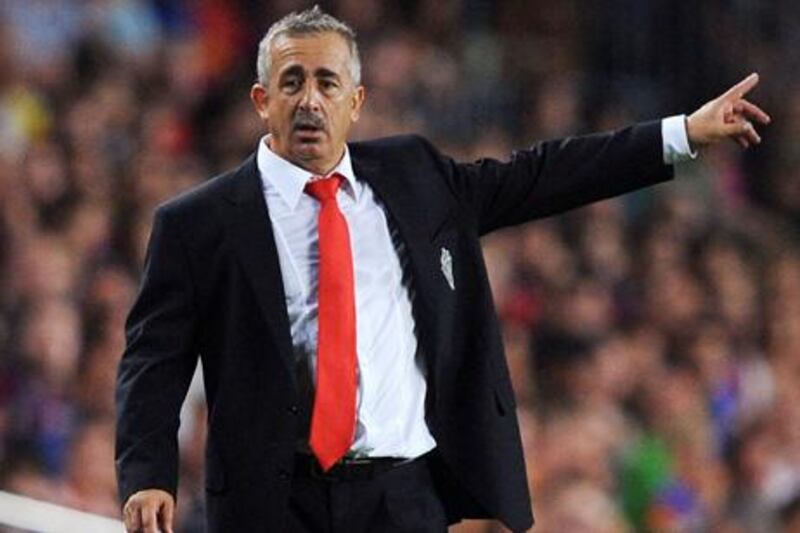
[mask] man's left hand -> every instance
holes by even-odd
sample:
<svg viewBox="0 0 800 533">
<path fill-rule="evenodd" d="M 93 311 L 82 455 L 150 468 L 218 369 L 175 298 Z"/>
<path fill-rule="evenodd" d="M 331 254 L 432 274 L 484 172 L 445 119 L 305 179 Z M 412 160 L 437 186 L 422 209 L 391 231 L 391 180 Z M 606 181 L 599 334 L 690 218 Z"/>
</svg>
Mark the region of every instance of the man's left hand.
<svg viewBox="0 0 800 533">
<path fill-rule="evenodd" d="M 702 148 L 728 138 L 735 140 L 745 149 L 762 141 L 753 124 L 753 120 L 765 125 L 771 123 L 771 118 L 757 106 L 745 99 L 745 95 L 759 83 L 759 74 L 753 73 L 717 98 L 708 102 L 688 117 L 687 122 L 687 133 L 690 144 L 693 149 Z"/>
</svg>

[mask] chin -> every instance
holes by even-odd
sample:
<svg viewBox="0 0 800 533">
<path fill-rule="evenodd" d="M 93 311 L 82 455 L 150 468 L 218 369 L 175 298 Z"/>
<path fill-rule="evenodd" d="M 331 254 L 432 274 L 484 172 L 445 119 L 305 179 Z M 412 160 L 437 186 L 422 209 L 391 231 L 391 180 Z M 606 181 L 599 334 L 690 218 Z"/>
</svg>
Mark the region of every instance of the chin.
<svg viewBox="0 0 800 533">
<path fill-rule="evenodd" d="M 323 170 L 317 168 L 324 159 L 324 152 L 316 147 L 308 148 L 307 146 L 293 150 L 292 155 L 292 160 L 301 167 L 317 174 L 323 172 Z"/>
<path fill-rule="evenodd" d="M 320 147 L 314 146 L 304 146 L 298 147 L 294 150 L 294 152 L 297 158 L 304 161 L 310 161 L 321 158 L 323 154 Z"/>
<path fill-rule="evenodd" d="M 310 154 L 317 157 L 322 157 L 331 151 L 330 145 L 327 141 L 319 140 L 316 142 L 295 142 L 293 151 L 298 154 Z"/>
</svg>

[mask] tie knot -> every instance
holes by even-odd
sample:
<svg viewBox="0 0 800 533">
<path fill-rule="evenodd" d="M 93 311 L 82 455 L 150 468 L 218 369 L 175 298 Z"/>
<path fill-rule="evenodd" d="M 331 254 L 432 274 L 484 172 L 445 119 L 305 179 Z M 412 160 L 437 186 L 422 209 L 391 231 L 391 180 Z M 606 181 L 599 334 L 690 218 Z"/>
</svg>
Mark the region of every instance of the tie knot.
<svg viewBox="0 0 800 533">
<path fill-rule="evenodd" d="M 314 178 L 305 185 L 305 192 L 322 202 L 335 198 L 337 192 L 342 182 L 342 176 L 338 174 L 335 174 L 326 178 Z"/>
</svg>

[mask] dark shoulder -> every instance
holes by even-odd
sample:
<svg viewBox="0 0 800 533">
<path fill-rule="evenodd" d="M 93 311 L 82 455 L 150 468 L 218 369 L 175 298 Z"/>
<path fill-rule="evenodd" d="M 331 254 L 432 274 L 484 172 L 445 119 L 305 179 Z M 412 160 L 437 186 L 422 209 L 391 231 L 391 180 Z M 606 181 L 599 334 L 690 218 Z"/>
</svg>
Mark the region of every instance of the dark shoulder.
<svg viewBox="0 0 800 533">
<path fill-rule="evenodd" d="M 404 157 L 415 154 L 426 154 L 430 156 L 436 155 L 436 150 L 428 139 L 418 134 L 406 134 L 348 143 L 351 153 L 357 156 L 369 156 L 390 157 L 395 156 L 400 157 Z"/>
</svg>

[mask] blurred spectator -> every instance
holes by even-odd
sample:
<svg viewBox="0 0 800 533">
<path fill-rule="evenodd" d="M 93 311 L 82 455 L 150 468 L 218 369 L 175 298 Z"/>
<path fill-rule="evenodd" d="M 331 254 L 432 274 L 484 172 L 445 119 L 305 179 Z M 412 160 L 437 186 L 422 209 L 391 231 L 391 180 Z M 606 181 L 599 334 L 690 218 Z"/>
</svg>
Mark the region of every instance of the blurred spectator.
<svg viewBox="0 0 800 533">
<path fill-rule="evenodd" d="M 687 111 L 749 69 L 763 71 L 765 80 L 755 97 L 778 119 L 764 146 L 742 155 L 734 148 L 721 148 L 684 167 L 674 184 L 588 207 L 580 212 L 491 235 L 482 242 L 501 319 L 540 532 L 709 531 L 796 531 L 800 526 L 800 251 L 796 234 L 800 223 L 800 45 L 800 10 L 794 1 L 684 4 L 670 2 L 484 1 L 406 2 L 336 0 L 327 6 L 359 31 L 369 98 L 355 137 L 364 138 L 411 131 L 423 133 L 456 158 L 507 157 L 512 149 L 532 142 Z M 126 314 L 136 289 L 155 206 L 227 168 L 253 150 L 261 132 L 246 95 L 254 78 L 255 44 L 272 19 L 307 3 L 203 0 L 10 0 L 0 3 L 0 488 L 106 515 L 118 515 L 113 474 L 113 391 Z M 205 416 L 201 388 L 193 387 L 184 410 L 179 531 L 202 531 Z M 453 528 L 463 532 L 499 531 L 496 524 L 472 521 Z"/>
</svg>

